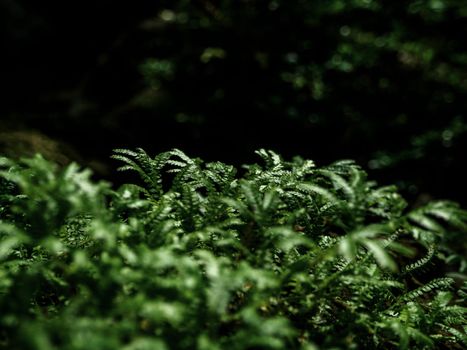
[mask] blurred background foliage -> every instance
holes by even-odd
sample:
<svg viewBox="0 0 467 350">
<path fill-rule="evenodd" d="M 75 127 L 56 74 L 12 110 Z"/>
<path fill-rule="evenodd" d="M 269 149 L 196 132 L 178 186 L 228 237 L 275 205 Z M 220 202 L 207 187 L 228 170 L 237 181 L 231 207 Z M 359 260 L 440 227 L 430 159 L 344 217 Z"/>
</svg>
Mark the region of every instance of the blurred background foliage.
<svg viewBox="0 0 467 350">
<path fill-rule="evenodd" d="M 369 169 L 380 182 L 396 182 L 409 198 L 451 198 L 467 204 L 464 180 L 467 176 L 464 165 L 467 142 L 467 0 L 388 1 L 378 0 L 191 0 L 116 2 L 108 0 L 53 1 L 0 0 L 0 22 L 3 45 L 1 123 L 4 134 L 28 132 L 40 133 L 71 148 L 104 176 L 109 155 L 113 147 L 142 147 L 152 154 L 176 147 L 194 156 L 236 164 L 248 163 L 253 149 L 272 148 L 287 157 L 298 154 L 322 163 L 342 158 L 353 158 Z"/>
</svg>

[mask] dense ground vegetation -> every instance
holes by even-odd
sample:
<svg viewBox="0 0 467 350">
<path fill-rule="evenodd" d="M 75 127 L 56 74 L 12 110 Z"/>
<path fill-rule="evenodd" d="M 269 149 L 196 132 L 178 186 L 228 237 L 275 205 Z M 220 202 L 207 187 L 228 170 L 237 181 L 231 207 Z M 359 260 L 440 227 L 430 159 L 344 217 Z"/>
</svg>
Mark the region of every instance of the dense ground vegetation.
<svg viewBox="0 0 467 350">
<path fill-rule="evenodd" d="M 114 191 L 107 183 L 90 181 L 90 171 L 80 169 L 75 163 L 61 169 L 39 156 L 19 161 L 0 159 L 0 349 L 16 350 L 87 349 L 307 349 L 461 349 L 467 347 L 465 235 L 467 231 L 467 213 L 452 202 L 433 202 L 409 211 L 395 187 L 377 187 L 353 161 L 341 161 L 322 167 L 299 157 L 287 162 L 274 152 L 259 149 L 261 163 L 245 166 L 240 170 L 219 162 L 205 163 L 175 150 L 151 157 L 141 150 L 115 150 L 114 158 L 124 163 L 120 170 L 135 170 L 142 180 L 138 184 L 127 184 Z"/>
</svg>

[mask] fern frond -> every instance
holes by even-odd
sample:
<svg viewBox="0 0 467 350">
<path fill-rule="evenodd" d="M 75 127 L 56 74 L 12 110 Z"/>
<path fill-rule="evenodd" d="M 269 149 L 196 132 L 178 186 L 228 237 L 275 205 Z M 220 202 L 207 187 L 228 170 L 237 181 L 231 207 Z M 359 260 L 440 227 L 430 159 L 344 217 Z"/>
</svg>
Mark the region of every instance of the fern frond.
<svg viewBox="0 0 467 350">
<path fill-rule="evenodd" d="M 467 211 L 463 210 L 455 203 L 444 201 L 438 201 L 436 202 L 430 203 L 425 206 L 418 209 L 409 214 L 409 218 L 411 219 L 425 229 L 435 232 L 444 232 L 444 227 L 439 222 L 435 221 L 435 218 L 458 229 L 465 231 L 467 231 Z"/>
<path fill-rule="evenodd" d="M 467 347 L 467 335 L 465 331 L 461 331 L 453 327 L 447 326 L 443 324 L 438 324 L 438 325 L 443 331 L 448 333 L 448 334 L 452 335 L 453 340 L 457 340 L 466 347 Z"/>
<path fill-rule="evenodd" d="M 123 171 L 131 170 L 137 172 L 141 178 L 148 187 L 148 191 L 153 195 L 158 196 L 162 195 L 162 183 L 160 171 L 161 167 L 160 157 L 165 160 L 166 156 L 164 153 L 154 160 L 150 158 L 144 150 L 138 149 L 135 151 L 131 151 L 124 149 L 116 149 L 111 157 L 115 159 L 123 162 L 127 164 L 117 169 Z"/>
<path fill-rule="evenodd" d="M 336 205 L 340 204 L 340 202 L 334 194 L 333 194 L 328 190 L 322 187 L 309 183 L 304 183 L 299 185 L 299 189 L 303 190 L 309 193 L 317 194 L 328 201 L 330 205 Z"/>
<path fill-rule="evenodd" d="M 446 290 L 450 289 L 455 282 L 452 278 L 446 277 L 442 278 L 437 278 L 422 286 L 402 296 L 400 300 L 404 301 L 408 301 L 416 299 L 428 293 L 439 290 Z"/>
<path fill-rule="evenodd" d="M 332 182 L 335 189 L 338 190 L 342 190 L 349 201 L 354 201 L 355 199 L 355 192 L 351 185 L 340 175 L 336 174 L 336 173 L 326 169 L 320 169 L 315 172 L 319 174 L 329 178 Z"/>
<path fill-rule="evenodd" d="M 416 328 L 412 327 L 407 327 L 407 332 L 410 338 L 414 339 L 418 344 L 421 344 L 424 348 L 433 349 L 435 345 L 434 341 L 427 335 L 422 332 Z"/>
<path fill-rule="evenodd" d="M 283 162 L 280 156 L 276 153 L 270 150 L 261 149 L 254 152 L 261 157 L 266 164 L 268 168 L 276 170 L 279 170 L 283 168 Z"/>
<path fill-rule="evenodd" d="M 426 255 L 415 262 L 404 267 L 401 272 L 404 274 L 410 273 L 415 270 L 420 269 L 428 264 L 432 259 L 433 258 L 436 251 L 436 246 L 432 243 L 428 248 Z"/>
</svg>

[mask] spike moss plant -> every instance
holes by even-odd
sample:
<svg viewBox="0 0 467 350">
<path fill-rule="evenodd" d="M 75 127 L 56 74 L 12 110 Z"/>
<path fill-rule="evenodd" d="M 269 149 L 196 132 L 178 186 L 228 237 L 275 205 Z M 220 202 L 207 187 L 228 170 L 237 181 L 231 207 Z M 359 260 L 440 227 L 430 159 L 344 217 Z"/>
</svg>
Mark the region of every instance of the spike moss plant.
<svg viewBox="0 0 467 350">
<path fill-rule="evenodd" d="M 114 191 L 107 183 L 92 181 L 88 172 L 73 164 L 61 169 L 39 156 L 18 161 L 0 158 L 0 349 L 76 350 L 223 349 L 461 349 L 467 346 L 466 302 L 467 298 L 465 239 L 467 231 L 467 212 L 450 202 L 433 202 L 409 211 L 395 187 L 378 187 L 366 178 L 366 173 L 351 161 L 342 161 L 320 168 L 311 161 L 298 158 L 286 162 L 273 151 L 259 150 L 260 164 L 246 165 L 240 177 L 234 167 L 218 162 L 204 163 L 175 149 L 152 158 L 140 149 L 134 151 L 118 149 L 113 157 L 122 162 L 121 170 L 135 171 L 141 178 Z"/>
</svg>

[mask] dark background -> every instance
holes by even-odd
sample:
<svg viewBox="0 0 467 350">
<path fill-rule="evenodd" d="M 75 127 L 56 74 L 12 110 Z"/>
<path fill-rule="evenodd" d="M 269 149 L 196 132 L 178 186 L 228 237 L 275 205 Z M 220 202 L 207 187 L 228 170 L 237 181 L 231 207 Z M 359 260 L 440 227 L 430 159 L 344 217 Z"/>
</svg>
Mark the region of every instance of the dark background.
<svg viewBox="0 0 467 350">
<path fill-rule="evenodd" d="M 58 152 L 67 150 L 75 158 L 95 168 L 98 175 L 116 182 L 121 180 L 110 171 L 115 165 L 108 159 L 113 148 L 143 147 L 151 155 L 176 147 L 192 156 L 235 164 L 257 161 L 253 151 L 259 148 L 270 148 L 287 157 L 300 155 L 323 164 L 342 158 L 354 158 L 382 184 L 397 183 L 406 196 L 415 201 L 430 198 L 450 198 L 467 205 L 465 157 L 467 135 L 467 1 L 442 0 L 416 1 L 350 0 L 295 1 L 237 0 L 223 1 L 191 0 L 114 2 L 109 0 L 53 1 L 0 0 L 1 69 L 0 146 L 11 149 L 18 135 L 41 135 L 59 143 Z"/>
</svg>

